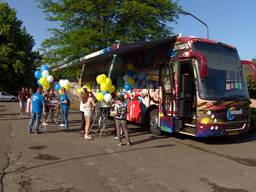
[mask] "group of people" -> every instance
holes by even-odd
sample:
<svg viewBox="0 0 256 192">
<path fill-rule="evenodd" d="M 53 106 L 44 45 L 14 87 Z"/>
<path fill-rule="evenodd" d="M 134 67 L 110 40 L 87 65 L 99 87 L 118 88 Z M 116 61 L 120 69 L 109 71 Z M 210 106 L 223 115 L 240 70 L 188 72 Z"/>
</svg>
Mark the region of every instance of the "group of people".
<svg viewBox="0 0 256 192">
<path fill-rule="evenodd" d="M 66 89 L 64 88 L 61 89 L 62 93 L 61 96 L 60 96 L 52 90 L 51 90 L 43 95 L 43 89 L 40 87 L 38 87 L 36 93 L 32 95 L 31 100 L 32 107 L 31 112 L 32 113 L 31 118 L 29 122 L 28 132 L 32 134 L 32 128 L 35 122 L 35 133 L 40 133 L 39 131 L 42 115 L 44 118 L 43 117 L 44 120 L 43 125 L 47 126 L 47 116 L 48 118 L 50 108 L 54 105 L 56 106 L 60 105 L 60 111 L 62 119 L 62 124 L 59 125 L 63 127 L 65 131 L 69 130 L 68 119 L 68 114 L 70 102 L 66 92 Z M 57 114 L 58 112 L 58 108 L 55 108 Z"/>
<path fill-rule="evenodd" d="M 43 89 L 39 86 L 36 93 L 30 96 L 31 104 L 32 107 L 31 112 L 31 118 L 29 122 L 28 132 L 32 134 L 32 128 L 35 122 L 35 133 L 39 133 L 40 122 L 43 115 L 43 125 L 47 126 L 47 120 L 49 113 L 50 108 L 51 110 L 52 104 L 50 103 L 58 104 L 61 106 L 60 111 L 62 119 L 62 124 L 59 125 L 64 127 L 64 131 L 69 130 L 68 114 L 70 103 L 65 87 L 61 89 L 62 94 L 60 96 L 52 90 L 51 90 L 43 95 Z M 81 126 L 81 132 L 86 140 L 92 139 L 91 132 L 92 122 L 95 117 L 94 113 L 97 106 L 97 103 L 92 93 L 87 91 L 85 87 L 80 97 Z M 113 99 L 113 106 L 112 104 L 113 109 L 112 113 L 115 119 L 116 131 L 119 146 L 123 145 L 122 141 L 122 137 L 121 133 L 125 133 L 126 143 L 127 145 L 131 145 L 131 144 L 127 128 L 126 118 L 127 116 L 127 104 L 125 101 L 123 96 L 118 96 Z M 55 109 L 58 110 L 58 108 Z"/>
<path fill-rule="evenodd" d="M 84 138 L 89 140 L 92 139 L 91 134 L 92 122 L 95 117 L 94 115 L 96 104 L 95 98 L 91 92 L 88 92 L 86 88 L 84 88 L 82 93 L 80 97 L 80 104 L 81 122 L 82 120 L 81 127 L 81 133 L 84 134 Z M 126 118 L 127 116 L 127 104 L 124 99 L 122 95 L 114 97 L 112 104 L 114 105 L 111 105 L 114 109 L 113 113 L 112 113 L 115 119 L 116 131 L 117 138 L 119 142 L 118 145 L 121 146 L 123 145 L 122 141 L 122 137 L 121 133 L 125 132 L 126 143 L 127 145 L 131 145 L 131 144 L 127 128 Z"/>
<path fill-rule="evenodd" d="M 30 88 L 29 89 L 24 87 L 20 90 L 22 91 L 19 91 L 18 96 L 19 105 L 20 109 L 20 114 L 21 116 L 26 115 L 31 115 L 31 108 L 32 110 L 31 101 L 31 97 L 33 94 L 33 90 L 34 89 Z"/>
</svg>

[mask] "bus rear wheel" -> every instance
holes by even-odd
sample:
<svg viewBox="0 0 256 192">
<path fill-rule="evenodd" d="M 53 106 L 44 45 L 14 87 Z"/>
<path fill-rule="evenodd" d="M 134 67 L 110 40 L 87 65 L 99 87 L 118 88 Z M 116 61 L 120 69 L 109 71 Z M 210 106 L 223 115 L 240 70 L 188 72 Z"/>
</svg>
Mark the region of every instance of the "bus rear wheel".
<svg viewBox="0 0 256 192">
<path fill-rule="evenodd" d="M 162 132 L 161 131 L 159 125 L 158 127 L 159 122 L 158 111 L 157 109 L 153 109 L 149 114 L 148 122 L 151 133 L 153 133 L 155 135 L 160 136 Z"/>
</svg>

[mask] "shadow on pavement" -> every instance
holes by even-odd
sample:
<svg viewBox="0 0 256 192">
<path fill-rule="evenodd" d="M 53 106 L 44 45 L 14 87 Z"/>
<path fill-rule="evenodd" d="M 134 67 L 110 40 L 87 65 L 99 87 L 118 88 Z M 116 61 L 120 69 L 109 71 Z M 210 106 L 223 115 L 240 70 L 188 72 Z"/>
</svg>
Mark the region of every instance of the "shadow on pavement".
<svg viewBox="0 0 256 192">
<path fill-rule="evenodd" d="M 87 155 L 72 158 L 62 159 L 64 160 L 59 160 L 52 162 L 42 164 L 25 168 L 20 168 L 17 170 L 6 172 L 5 171 L 5 175 L 10 174 L 14 174 L 30 170 L 38 168 L 40 168 L 52 165 L 66 162 L 71 161 L 83 159 L 98 157 L 103 156 L 108 156 L 108 155 L 124 153 L 136 151 L 152 149 L 165 148 L 167 148 L 175 146 L 174 144 L 166 144 L 164 145 L 157 145 L 145 147 L 135 148 L 130 149 L 126 150 L 121 150 L 112 152 L 108 152 L 95 154 Z M 57 156 L 56 158 L 58 158 Z"/>
</svg>

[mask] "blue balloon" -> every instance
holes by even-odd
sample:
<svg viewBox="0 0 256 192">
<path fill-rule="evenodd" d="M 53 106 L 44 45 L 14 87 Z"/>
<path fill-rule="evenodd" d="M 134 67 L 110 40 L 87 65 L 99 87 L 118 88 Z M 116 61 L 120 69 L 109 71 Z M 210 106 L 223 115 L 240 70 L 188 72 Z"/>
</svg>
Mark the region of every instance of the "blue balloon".
<svg viewBox="0 0 256 192">
<path fill-rule="evenodd" d="M 134 73 L 133 71 L 129 71 L 128 70 L 127 75 L 133 77 Z"/>
<path fill-rule="evenodd" d="M 37 80 L 37 83 L 39 87 L 43 87 L 42 86 L 40 82 L 40 80 Z"/>
<path fill-rule="evenodd" d="M 103 95 L 105 95 L 109 92 L 107 91 L 103 92 L 102 91 Z"/>
<path fill-rule="evenodd" d="M 47 65 L 42 65 L 41 67 L 41 71 L 47 70 L 48 72 L 49 68 Z"/>
<path fill-rule="evenodd" d="M 57 84 L 55 84 L 54 89 L 56 90 L 60 90 L 61 87 L 59 83 Z"/>
<path fill-rule="evenodd" d="M 129 84 L 127 82 L 124 86 L 124 89 L 127 91 L 131 89 L 133 87 Z"/>
<path fill-rule="evenodd" d="M 34 75 L 36 79 L 40 79 L 42 76 L 41 72 L 37 70 L 34 72 Z"/>
</svg>

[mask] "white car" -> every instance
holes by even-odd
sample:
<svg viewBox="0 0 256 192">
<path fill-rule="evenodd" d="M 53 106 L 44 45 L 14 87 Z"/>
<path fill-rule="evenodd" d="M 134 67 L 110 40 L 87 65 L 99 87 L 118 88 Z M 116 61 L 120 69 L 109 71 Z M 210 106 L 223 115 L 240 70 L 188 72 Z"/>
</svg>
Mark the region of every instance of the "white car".
<svg viewBox="0 0 256 192">
<path fill-rule="evenodd" d="M 10 93 L 8 93 L 4 91 L 0 91 L 0 101 L 13 101 L 11 102 L 17 101 L 17 97 L 9 94 Z"/>
</svg>

